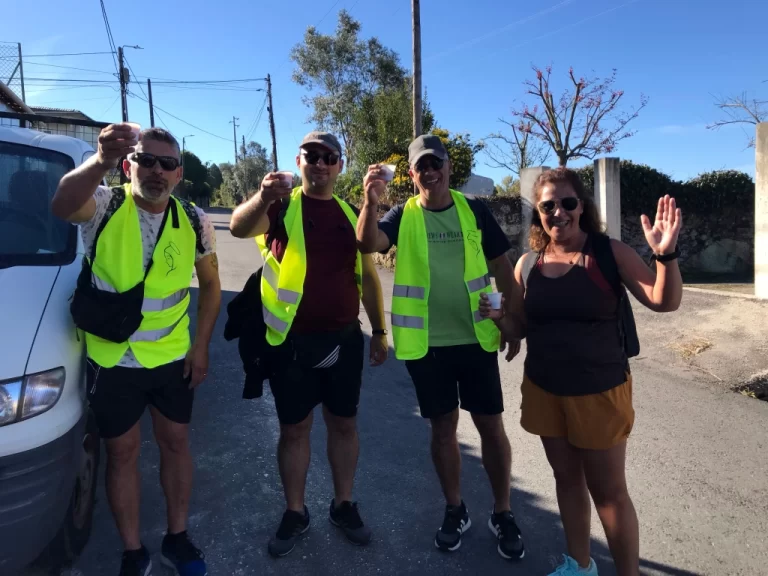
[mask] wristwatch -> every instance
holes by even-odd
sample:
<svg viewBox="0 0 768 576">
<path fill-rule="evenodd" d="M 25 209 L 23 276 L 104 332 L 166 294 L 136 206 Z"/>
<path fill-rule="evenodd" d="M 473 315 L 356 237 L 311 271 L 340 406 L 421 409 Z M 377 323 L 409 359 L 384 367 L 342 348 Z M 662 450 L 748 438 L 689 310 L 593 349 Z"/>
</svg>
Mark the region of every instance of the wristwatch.
<svg viewBox="0 0 768 576">
<path fill-rule="evenodd" d="M 385 329 L 376 329 L 372 330 L 372 332 L 373 335 L 387 335 L 388 333 L 389 332 Z"/>
</svg>

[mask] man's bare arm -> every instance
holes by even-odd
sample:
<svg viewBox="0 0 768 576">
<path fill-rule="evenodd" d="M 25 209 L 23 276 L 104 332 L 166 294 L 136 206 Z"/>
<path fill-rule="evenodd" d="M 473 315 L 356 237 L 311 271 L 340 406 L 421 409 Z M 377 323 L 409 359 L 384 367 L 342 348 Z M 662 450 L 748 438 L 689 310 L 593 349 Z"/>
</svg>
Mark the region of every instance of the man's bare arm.
<svg viewBox="0 0 768 576">
<path fill-rule="evenodd" d="M 51 208 L 53 214 L 59 218 L 74 223 L 89 221 L 95 213 L 96 205 L 93 195 L 111 168 L 115 168 L 121 158 L 133 152 L 137 143 L 134 135 L 129 125 L 125 124 L 108 125 L 99 135 L 98 152 L 81 165 L 64 176 L 61 180 L 52 201 Z"/>
<path fill-rule="evenodd" d="M 364 179 L 364 203 L 358 221 L 356 230 L 359 250 L 363 253 L 381 252 L 387 249 L 391 244 L 386 234 L 378 228 L 378 206 L 380 197 L 386 190 L 386 184 L 381 177 L 381 165 L 371 165 Z"/>
<path fill-rule="evenodd" d="M 291 188 L 285 184 L 278 173 L 268 173 L 263 180 L 260 190 L 250 199 L 238 206 L 233 213 L 230 222 L 230 233 L 237 238 L 252 238 L 266 233 L 269 229 L 268 210 L 272 203 L 287 197 L 291 196 Z"/>
<path fill-rule="evenodd" d="M 215 252 L 196 261 L 195 267 L 199 283 L 198 312 L 196 332 L 194 346 L 209 346 L 217 318 L 220 310 L 221 294 L 218 259 Z"/>
</svg>

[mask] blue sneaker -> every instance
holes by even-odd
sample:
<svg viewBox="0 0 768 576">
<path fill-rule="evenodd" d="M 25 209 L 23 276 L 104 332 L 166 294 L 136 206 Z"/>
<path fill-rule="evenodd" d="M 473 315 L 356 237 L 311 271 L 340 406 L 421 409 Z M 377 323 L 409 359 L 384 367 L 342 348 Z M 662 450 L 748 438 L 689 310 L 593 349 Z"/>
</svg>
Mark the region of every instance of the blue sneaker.
<svg viewBox="0 0 768 576">
<path fill-rule="evenodd" d="M 161 562 L 166 566 L 173 569 L 175 574 L 179 576 L 207 576 L 207 569 L 204 559 L 204 554 L 190 541 L 186 531 L 176 534 L 166 534 L 162 543 L 162 549 Z"/>
<path fill-rule="evenodd" d="M 571 557 L 563 554 L 564 562 L 556 568 L 555 572 L 552 573 L 548 576 L 598 576 L 598 572 L 594 560 L 590 558 L 590 564 L 588 568 L 581 568 L 577 562 Z"/>
<path fill-rule="evenodd" d="M 150 576 L 152 567 L 150 556 L 146 548 L 143 545 L 140 550 L 124 551 L 122 558 L 119 576 Z"/>
</svg>

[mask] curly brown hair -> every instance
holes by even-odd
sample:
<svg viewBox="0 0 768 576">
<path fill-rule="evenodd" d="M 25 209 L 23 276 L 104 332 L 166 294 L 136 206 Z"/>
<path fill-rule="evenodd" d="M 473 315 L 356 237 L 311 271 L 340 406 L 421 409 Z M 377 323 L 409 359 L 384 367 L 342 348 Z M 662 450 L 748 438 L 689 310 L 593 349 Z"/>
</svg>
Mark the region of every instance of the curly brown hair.
<svg viewBox="0 0 768 576">
<path fill-rule="evenodd" d="M 547 184 L 565 183 L 571 186 L 582 204 L 583 210 L 579 220 L 579 225 L 582 230 L 590 234 L 603 233 L 605 228 L 601 221 L 597 207 L 591 195 L 587 194 L 579 175 L 574 171 L 565 167 L 544 171 L 534 183 L 534 204 L 529 236 L 529 246 L 535 252 L 542 252 L 548 245 L 551 239 L 543 227 L 537 206 L 540 200 L 543 187 Z"/>
</svg>

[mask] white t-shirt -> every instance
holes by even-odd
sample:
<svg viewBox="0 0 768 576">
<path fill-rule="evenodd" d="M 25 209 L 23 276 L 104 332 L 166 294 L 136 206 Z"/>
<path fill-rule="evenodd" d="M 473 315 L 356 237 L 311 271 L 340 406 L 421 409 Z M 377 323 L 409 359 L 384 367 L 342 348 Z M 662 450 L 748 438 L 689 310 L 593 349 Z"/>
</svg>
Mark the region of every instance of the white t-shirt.
<svg viewBox="0 0 768 576">
<path fill-rule="evenodd" d="M 104 217 L 113 194 L 111 188 L 99 186 L 93 197 L 96 203 L 96 209 L 94 215 L 91 219 L 80 226 L 85 253 L 90 255 L 96 233 Z M 163 213 L 155 214 L 147 212 L 137 206 L 142 240 L 144 268 L 146 268 L 152 258 L 158 238 L 158 232 L 163 219 Z M 196 261 L 215 252 L 216 248 L 215 229 L 207 214 L 200 207 L 194 206 L 201 224 L 201 240 L 203 252 L 196 250 Z M 125 367 L 142 367 L 129 348 L 117 365 Z"/>
</svg>

